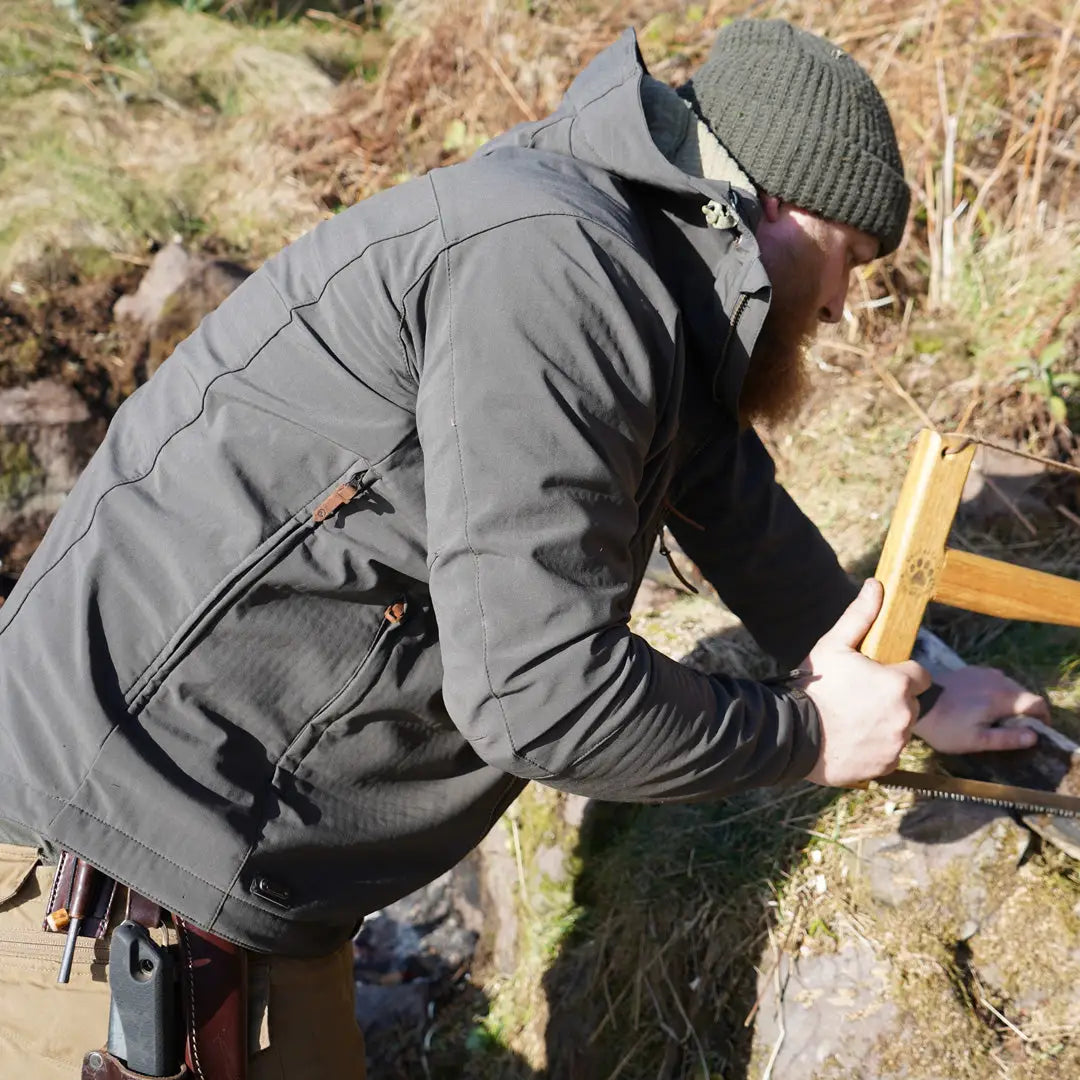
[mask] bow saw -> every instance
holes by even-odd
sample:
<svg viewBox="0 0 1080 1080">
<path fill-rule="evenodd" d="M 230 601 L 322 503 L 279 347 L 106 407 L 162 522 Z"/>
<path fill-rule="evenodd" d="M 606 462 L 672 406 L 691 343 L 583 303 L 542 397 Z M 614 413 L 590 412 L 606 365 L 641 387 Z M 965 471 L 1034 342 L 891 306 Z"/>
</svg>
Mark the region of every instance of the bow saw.
<svg viewBox="0 0 1080 1080">
<path fill-rule="evenodd" d="M 962 435 L 943 435 L 928 429 L 920 432 L 874 576 L 885 586 L 882 607 L 859 649 L 865 655 L 881 663 L 897 663 L 911 656 L 928 601 L 1002 618 L 1080 627 L 1080 582 L 945 546 L 977 445 Z M 867 788 L 872 784 L 929 795 L 996 805 L 1023 811 L 1080 817 L 1080 797 L 1044 790 L 906 770 L 896 770 L 855 787 Z"/>
</svg>

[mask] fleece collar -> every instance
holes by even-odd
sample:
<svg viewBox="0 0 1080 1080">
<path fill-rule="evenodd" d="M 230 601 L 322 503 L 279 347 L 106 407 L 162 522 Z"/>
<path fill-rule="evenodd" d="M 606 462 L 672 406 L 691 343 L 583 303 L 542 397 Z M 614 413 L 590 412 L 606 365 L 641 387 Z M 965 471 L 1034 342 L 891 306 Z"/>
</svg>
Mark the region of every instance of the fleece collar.
<svg viewBox="0 0 1080 1080">
<path fill-rule="evenodd" d="M 680 97 L 675 90 L 649 75 L 644 75 L 641 84 L 641 97 L 650 136 L 662 154 L 684 173 L 709 180 L 725 182 L 751 199 L 755 199 L 755 190 L 752 182 L 719 140 L 697 116 L 689 102 Z"/>
</svg>

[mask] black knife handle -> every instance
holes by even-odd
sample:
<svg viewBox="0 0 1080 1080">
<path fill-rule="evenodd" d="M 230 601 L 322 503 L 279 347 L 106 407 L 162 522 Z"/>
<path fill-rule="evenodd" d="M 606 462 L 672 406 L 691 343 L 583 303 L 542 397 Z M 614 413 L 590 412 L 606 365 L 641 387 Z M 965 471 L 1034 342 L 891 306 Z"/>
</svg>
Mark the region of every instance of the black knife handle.
<svg viewBox="0 0 1080 1080">
<path fill-rule="evenodd" d="M 153 941 L 145 927 L 131 921 L 124 921 L 114 929 L 110 946 L 109 971 L 112 1011 L 108 1050 L 125 1062 L 128 1069 L 149 1077 L 170 1077 L 178 1071 L 180 1054 L 176 962 L 171 952 Z"/>
<path fill-rule="evenodd" d="M 916 697 L 919 706 L 918 719 L 920 719 L 928 713 L 938 701 L 945 689 L 940 685 L 932 682 L 929 687 Z"/>
</svg>

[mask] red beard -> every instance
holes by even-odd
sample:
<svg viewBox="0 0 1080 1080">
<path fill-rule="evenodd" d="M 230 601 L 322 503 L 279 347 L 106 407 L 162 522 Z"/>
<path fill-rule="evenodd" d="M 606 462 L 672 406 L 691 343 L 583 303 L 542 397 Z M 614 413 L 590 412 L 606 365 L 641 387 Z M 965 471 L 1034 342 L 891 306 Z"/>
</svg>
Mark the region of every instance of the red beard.
<svg viewBox="0 0 1080 1080">
<path fill-rule="evenodd" d="M 813 251 L 800 252 L 789 248 L 762 252 L 762 260 L 773 286 L 770 307 L 752 354 L 739 398 L 739 419 L 744 428 L 752 423 L 776 424 L 793 419 L 806 401 L 812 386 L 806 354 L 817 324 L 818 269 Z"/>
</svg>

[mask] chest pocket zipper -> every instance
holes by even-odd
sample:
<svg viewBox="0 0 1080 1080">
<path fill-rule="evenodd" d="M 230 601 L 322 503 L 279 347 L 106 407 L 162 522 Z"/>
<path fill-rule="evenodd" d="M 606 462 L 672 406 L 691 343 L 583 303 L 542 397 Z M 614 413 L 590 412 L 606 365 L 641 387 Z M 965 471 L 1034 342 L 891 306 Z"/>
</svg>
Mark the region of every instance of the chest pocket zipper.
<svg viewBox="0 0 1080 1080">
<path fill-rule="evenodd" d="M 325 499 L 314 509 L 312 516 L 315 524 L 321 524 L 334 512 L 342 506 L 349 503 L 372 486 L 374 480 L 366 480 L 366 474 L 362 472 L 356 474 L 347 481 L 341 484 Z"/>
</svg>

